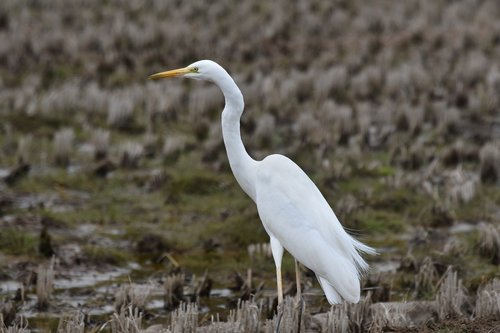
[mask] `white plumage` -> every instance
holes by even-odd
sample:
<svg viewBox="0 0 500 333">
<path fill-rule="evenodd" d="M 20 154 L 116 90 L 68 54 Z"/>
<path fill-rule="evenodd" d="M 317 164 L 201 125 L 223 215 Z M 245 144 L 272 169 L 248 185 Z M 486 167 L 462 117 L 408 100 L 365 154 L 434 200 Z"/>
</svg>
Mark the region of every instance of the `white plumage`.
<svg viewBox="0 0 500 333">
<path fill-rule="evenodd" d="M 159 73 L 152 76 L 153 79 L 168 77 L 179 76 L 212 81 L 223 91 L 226 104 L 222 114 L 222 125 L 223 137 L 232 171 L 241 187 L 255 202 L 264 227 L 270 238 L 273 255 L 277 269 L 278 299 L 282 301 L 281 274 L 281 263 L 284 248 L 297 260 L 315 273 L 330 304 L 339 303 L 344 299 L 355 304 L 360 298 L 360 274 L 367 269 L 368 265 L 361 256 L 360 252 L 375 254 L 375 250 L 354 239 L 344 229 L 320 191 L 300 167 L 287 157 L 277 154 L 271 155 L 260 161 L 253 160 L 247 153 L 241 140 L 240 129 L 240 118 L 244 108 L 243 96 L 231 77 L 222 67 L 210 60 L 201 60 L 181 69 Z"/>
</svg>

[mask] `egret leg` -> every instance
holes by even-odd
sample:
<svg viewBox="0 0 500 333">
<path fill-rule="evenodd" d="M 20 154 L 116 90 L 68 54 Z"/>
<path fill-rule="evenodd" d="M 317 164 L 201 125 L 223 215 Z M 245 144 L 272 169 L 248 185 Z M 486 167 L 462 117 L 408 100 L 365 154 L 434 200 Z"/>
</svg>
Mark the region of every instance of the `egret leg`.
<svg viewBox="0 0 500 333">
<path fill-rule="evenodd" d="M 282 284 L 281 267 L 281 263 L 284 250 L 283 246 L 280 243 L 276 238 L 272 237 L 271 236 L 270 241 L 272 252 L 276 267 L 277 288 L 278 296 L 278 305 L 277 310 L 278 314 L 276 329 L 275 333 L 279 333 L 280 325 L 283 314 L 283 291 Z"/>
<path fill-rule="evenodd" d="M 298 310 L 297 331 L 297 332 L 301 332 L 302 313 L 303 313 L 304 306 L 304 302 L 302 297 L 300 275 L 300 269 L 298 261 L 295 259 L 296 282 L 296 295 Z"/>
<path fill-rule="evenodd" d="M 278 305 L 280 305 L 283 301 L 282 277 L 281 274 L 281 263 L 284 249 L 283 248 L 283 247 L 277 239 L 271 236 L 270 241 L 272 252 L 276 267 L 277 288 L 278 294 Z"/>
<path fill-rule="evenodd" d="M 302 298 L 301 291 L 300 270 L 300 269 L 298 261 L 295 258 L 295 263 L 296 281 L 296 295 L 298 299 L 300 299 Z"/>
<path fill-rule="evenodd" d="M 281 305 L 283 301 L 283 297 L 282 280 L 281 271 L 281 267 L 276 267 L 277 284 L 278 300 L 278 305 Z"/>
</svg>

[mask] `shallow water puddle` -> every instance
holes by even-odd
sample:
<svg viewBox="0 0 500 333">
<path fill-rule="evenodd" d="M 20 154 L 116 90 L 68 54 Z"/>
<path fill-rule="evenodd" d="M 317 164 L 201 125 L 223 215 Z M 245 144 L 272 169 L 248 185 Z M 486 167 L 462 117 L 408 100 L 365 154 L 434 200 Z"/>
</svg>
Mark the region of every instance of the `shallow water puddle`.
<svg viewBox="0 0 500 333">
<path fill-rule="evenodd" d="M 392 260 L 387 260 L 389 261 L 380 262 L 376 262 L 371 264 L 370 269 L 375 273 L 379 273 L 394 272 L 398 269 L 400 265 L 400 261 Z"/>
<path fill-rule="evenodd" d="M 8 169 L 4 169 L 0 168 L 0 179 L 2 179 L 6 177 L 10 174 L 10 170 Z"/>
<path fill-rule="evenodd" d="M 79 267 L 68 270 L 56 270 L 56 277 L 54 280 L 54 290 L 51 297 L 52 308 L 57 310 L 56 314 L 50 310 L 46 312 L 40 312 L 36 307 L 36 298 L 34 294 L 34 288 L 30 288 L 29 293 L 26 293 L 25 300 L 20 312 L 25 317 L 30 318 L 40 316 L 60 316 L 61 311 L 65 312 L 80 309 L 85 306 L 85 304 L 98 298 L 114 296 L 120 283 L 126 280 L 132 270 L 131 268 L 123 268 L 110 270 L 106 271 L 90 270 L 83 267 Z M 9 298 L 13 296 L 17 289 L 21 288 L 22 284 L 16 281 L 9 280 L 0 282 L 0 298 Z M 114 309 L 112 305 L 107 304 L 100 306 L 92 306 L 92 314 L 100 314 L 111 313 Z M 92 288 L 100 285 L 102 287 Z"/>
<path fill-rule="evenodd" d="M 60 276 L 62 275 L 63 277 L 55 279 L 54 283 L 54 287 L 56 290 L 60 289 L 64 289 L 81 288 L 94 286 L 100 283 L 105 282 L 111 282 L 118 278 L 122 276 L 127 276 L 131 272 L 131 268 L 118 268 L 111 271 L 104 272 L 100 272 L 95 270 L 82 270 L 84 271 L 76 270 L 69 270 L 64 272 L 60 272 Z"/>
<path fill-rule="evenodd" d="M 22 284 L 15 281 L 0 281 L 0 295 L 9 294 L 13 293 L 14 292 L 23 285 Z"/>
<path fill-rule="evenodd" d="M 131 262 L 125 268 L 103 267 L 69 266 L 58 265 L 54 282 L 54 291 L 51 297 L 50 306 L 48 310 L 44 312 L 38 310 L 36 304 L 35 288 L 31 286 L 26 294 L 26 300 L 21 309 L 20 313 L 41 328 L 47 322 L 56 323 L 61 314 L 76 311 L 82 311 L 92 316 L 96 320 L 107 320 L 109 315 L 116 310 L 115 300 L 122 287 L 131 284 L 140 291 L 143 286 L 150 296 L 145 306 L 150 316 L 147 322 L 156 323 L 170 316 L 164 308 L 164 288 L 162 274 L 158 275 L 162 268 L 147 262 Z M 205 314 L 210 313 L 225 316 L 233 306 L 232 302 L 238 296 L 238 292 L 234 292 L 229 289 L 220 287 L 210 290 L 210 297 L 198 299 L 200 312 Z M 373 260 L 369 263 L 371 267 L 370 273 L 376 274 L 385 273 L 392 274 L 398 270 L 400 262 L 397 258 L 401 248 L 393 246 L 378 249 L 382 256 L 378 262 Z M 311 308 L 322 309 L 326 304 L 322 291 L 318 286 L 313 284 L 305 288 L 303 296 Z M 12 280 L 0 281 L 0 299 L 11 299 L 15 294 L 17 289 L 22 287 L 21 283 Z M 87 238 L 95 234 L 97 226 L 93 224 L 84 223 L 75 227 L 70 233 L 76 234 L 80 237 Z M 477 229 L 476 225 L 463 222 L 455 224 L 448 229 L 449 234 L 468 233 Z M 276 295 L 272 284 L 266 283 L 267 289 L 261 291 L 258 296 L 266 304 L 272 301 Z M 186 299 L 194 300 L 193 292 L 195 283 L 189 283 L 183 288 Z M 412 233 L 408 232 L 400 235 L 401 239 L 412 239 Z M 107 234 L 114 235 L 123 232 L 118 229 L 109 229 Z"/>
<path fill-rule="evenodd" d="M 477 225 L 465 222 L 457 222 L 449 228 L 449 232 L 452 234 L 466 233 L 471 232 L 475 230 L 477 230 Z"/>
</svg>

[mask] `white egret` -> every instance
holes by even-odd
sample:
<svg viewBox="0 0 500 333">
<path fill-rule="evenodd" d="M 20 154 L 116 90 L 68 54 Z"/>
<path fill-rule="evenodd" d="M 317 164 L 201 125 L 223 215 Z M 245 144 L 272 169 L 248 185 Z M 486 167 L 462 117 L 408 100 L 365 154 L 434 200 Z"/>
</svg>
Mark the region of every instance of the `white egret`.
<svg viewBox="0 0 500 333">
<path fill-rule="evenodd" d="M 240 135 L 240 118 L 244 109 L 244 100 L 241 92 L 229 74 L 218 64 L 209 60 L 200 60 L 186 67 L 154 74 L 149 78 L 156 79 L 174 77 L 183 77 L 211 81 L 221 89 L 225 99 L 225 106 L 222 112 L 222 133 L 231 169 L 240 186 L 257 205 L 258 213 L 268 234 L 276 267 L 278 298 L 280 305 L 283 300 L 281 269 L 282 256 L 285 248 L 297 260 L 314 272 L 330 304 L 340 303 L 342 299 L 356 304 L 360 298 L 360 274 L 368 269 L 368 265 L 359 253 L 375 254 L 375 250 L 351 237 L 344 229 L 322 194 L 300 167 L 287 157 L 277 154 L 270 155 L 260 161 L 252 159 L 246 151 Z"/>
</svg>

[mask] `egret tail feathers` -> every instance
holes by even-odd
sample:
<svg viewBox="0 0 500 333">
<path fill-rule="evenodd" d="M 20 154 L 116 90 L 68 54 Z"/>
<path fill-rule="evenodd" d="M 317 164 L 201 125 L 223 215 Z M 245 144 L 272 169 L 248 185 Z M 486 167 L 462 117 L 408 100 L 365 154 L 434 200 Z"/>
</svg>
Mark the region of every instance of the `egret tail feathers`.
<svg viewBox="0 0 500 333">
<path fill-rule="evenodd" d="M 353 244 L 357 250 L 366 254 L 373 255 L 378 255 L 378 253 L 376 249 L 366 245 L 359 241 L 353 238 Z"/>
<path fill-rule="evenodd" d="M 360 252 L 363 253 L 371 255 L 377 255 L 378 253 L 375 249 L 371 247 L 366 245 L 359 241 L 353 238 L 352 239 L 352 243 L 355 249 L 354 253 L 352 255 L 355 264 L 359 274 L 361 275 L 367 271 L 368 271 L 369 267 L 368 263 L 364 260 L 360 254 Z"/>
</svg>

